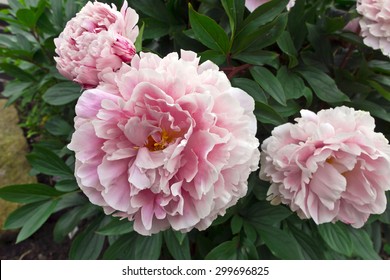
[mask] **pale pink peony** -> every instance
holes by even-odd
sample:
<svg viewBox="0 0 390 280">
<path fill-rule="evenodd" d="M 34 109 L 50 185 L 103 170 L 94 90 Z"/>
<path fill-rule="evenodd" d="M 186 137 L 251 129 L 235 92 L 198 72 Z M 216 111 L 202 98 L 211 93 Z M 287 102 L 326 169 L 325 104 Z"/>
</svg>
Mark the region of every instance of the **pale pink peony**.
<svg viewBox="0 0 390 280">
<path fill-rule="evenodd" d="M 361 34 L 364 38 L 363 40 L 366 45 L 375 49 L 380 49 L 383 54 L 390 57 L 390 0 L 357 0 L 357 12 L 362 15 L 362 16 L 359 22 L 361 29 Z"/>
<path fill-rule="evenodd" d="M 143 53 L 134 57 L 130 66 L 124 64 L 117 72 L 104 75 L 103 80 L 97 88 L 85 91 L 79 99 L 76 107 L 75 132 L 68 147 L 76 153 L 75 173 L 79 186 L 94 204 L 103 206 L 105 213 L 134 220 L 134 229 L 145 236 L 171 227 L 175 230 L 186 232 L 194 228 L 201 230 L 206 229 L 218 215 L 224 215 L 227 208 L 233 205 L 246 194 L 248 174 L 258 168 L 259 158 L 258 141 L 256 137 L 256 120 L 254 114 L 254 100 L 242 90 L 232 87 L 226 76 L 216 65 L 209 61 L 199 65 L 199 60 L 194 52 L 182 51 L 180 60 L 177 53 L 172 53 L 163 58 L 151 53 Z"/>
<path fill-rule="evenodd" d="M 246 8 L 251 12 L 252 12 L 258 7 L 270 1 L 271 0 L 246 0 L 245 3 Z M 295 4 L 295 0 L 290 0 L 286 7 L 287 7 L 287 10 L 290 10 Z"/>
<path fill-rule="evenodd" d="M 63 76 L 80 84 L 85 88 L 92 88 L 98 85 L 100 80 L 100 76 L 105 72 L 120 69 L 122 62 L 129 63 L 136 52 L 134 44 L 139 31 L 136 25 L 138 21 L 138 14 L 132 9 L 127 7 L 127 2 L 124 1 L 121 11 L 117 11 L 116 7 L 113 3 L 111 8 L 108 4 L 97 2 L 88 2 L 75 17 L 70 20 L 61 34 L 54 40 L 58 57 L 53 58 L 57 61 L 57 68 Z"/>
<path fill-rule="evenodd" d="M 322 110 L 316 114 L 307 110 L 301 110 L 301 118 L 297 118 L 295 124 L 288 123 L 277 127 L 272 131 L 272 136 L 263 141 L 262 148 L 260 178 L 271 182 L 271 186 L 268 192 L 269 198 L 273 204 L 285 203 L 302 218 L 311 218 L 318 224 L 329 222 L 341 221 L 357 228 L 362 227 L 367 220 L 370 214 L 379 214 L 385 211 L 386 205 L 385 191 L 390 189 L 390 147 L 387 140 L 382 133 L 374 132 L 375 125 L 374 120 L 368 112 L 358 111 L 344 106 L 332 109 Z"/>
</svg>

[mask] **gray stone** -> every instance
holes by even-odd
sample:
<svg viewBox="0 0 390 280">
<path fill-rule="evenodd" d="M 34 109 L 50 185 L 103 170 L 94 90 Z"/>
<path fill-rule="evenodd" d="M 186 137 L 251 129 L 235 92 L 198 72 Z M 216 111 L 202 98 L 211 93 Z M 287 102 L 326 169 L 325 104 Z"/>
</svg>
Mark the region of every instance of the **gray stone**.
<svg viewBox="0 0 390 280">
<path fill-rule="evenodd" d="M 12 106 L 5 108 L 3 107 L 7 100 L 0 100 L 0 187 L 16 184 L 24 184 L 36 182 L 36 178 L 28 175 L 28 174 L 31 169 L 25 157 L 28 150 L 28 147 L 22 130 L 18 125 L 18 117 L 16 109 Z M 7 215 L 19 206 L 15 203 L 11 203 L 0 199 L 0 231 Z"/>
</svg>

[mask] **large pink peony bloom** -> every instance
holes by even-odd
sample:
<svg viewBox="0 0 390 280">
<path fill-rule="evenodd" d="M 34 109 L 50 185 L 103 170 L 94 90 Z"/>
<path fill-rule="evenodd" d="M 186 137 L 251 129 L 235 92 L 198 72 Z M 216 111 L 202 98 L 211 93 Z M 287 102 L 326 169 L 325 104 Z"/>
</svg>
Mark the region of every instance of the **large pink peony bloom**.
<svg viewBox="0 0 390 280">
<path fill-rule="evenodd" d="M 226 209 L 236 203 L 238 199 L 246 194 L 248 174 L 258 168 L 259 156 L 254 109 L 254 100 L 242 90 L 232 87 L 226 76 L 216 65 L 209 61 L 199 65 L 199 60 L 194 52 L 182 51 L 180 60 L 177 53 L 172 53 L 163 58 L 150 53 L 143 53 L 134 57 L 130 66 L 124 64 L 117 72 L 105 75 L 100 85 L 83 93 L 76 106 L 75 131 L 68 147 L 75 152 L 76 159 L 75 174 L 80 187 L 93 203 L 104 207 L 105 213 L 134 220 L 134 229 L 141 234 L 148 235 L 169 228 L 186 232 L 193 228 L 206 229 L 218 215 L 224 215 Z"/>
<path fill-rule="evenodd" d="M 361 34 L 364 38 L 364 43 L 374 49 L 380 49 L 383 54 L 390 57 L 390 0 L 357 0 L 357 12 L 363 16 L 359 21 L 361 29 Z"/>
<path fill-rule="evenodd" d="M 258 7 L 270 1 L 271 0 L 246 0 L 245 3 L 246 8 L 251 12 L 252 12 Z M 295 4 L 295 0 L 290 0 L 286 7 L 287 7 L 287 10 L 290 10 Z"/>
<path fill-rule="evenodd" d="M 92 88 L 99 84 L 99 76 L 105 72 L 120 69 L 122 62 L 129 63 L 136 52 L 135 47 L 133 43 L 138 35 L 138 28 L 136 25 L 138 21 L 138 14 L 132 9 L 127 7 L 127 2 L 124 1 L 121 11 L 117 11 L 115 5 L 110 6 L 106 4 L 98 2 L 88 2 L 75 17 L 70 20 L 59 37 L 54 40 L 58 57 L 54 57 L 57 63 L 57 68 L 62 75 L 69 79 L 79 83 L 85 88 Z"/>
<path fill-rule="evenodd" d="M 386 207 L 386 200 L 385 191 L 390 189 L 390 147 L 383 134 L 374 132 L 375 125 L 374 120 L 367 112 L 359 111 L 344 106 L 333 109 L 323 110 L 316 114 L 307 110 L 301 110 L 301 118 L 296 119 L 296 124 L 288 123 L 275 128 L 271 136 L 263 142 L 262 147 L 260 178 L 272 182 L 268 193 L 273 204 L 285 203 L 302 218 L 311 218 L 318 224 L 339 220 L 358 228 L 363 226 L 371 213 L 376 214 L 382 213 Z"/>
</svg>

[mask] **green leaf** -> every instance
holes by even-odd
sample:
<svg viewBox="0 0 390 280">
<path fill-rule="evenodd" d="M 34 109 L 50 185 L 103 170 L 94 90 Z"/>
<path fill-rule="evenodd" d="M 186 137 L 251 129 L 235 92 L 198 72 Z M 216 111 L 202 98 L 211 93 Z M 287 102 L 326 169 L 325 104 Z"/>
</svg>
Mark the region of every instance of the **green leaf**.
<svg viewBox="0 0 390 280">
<path fill-rule="evenodd" d="M 208 50 L 201 53 L 200 54 L 202 63 L 203 62 L 209 60 L 213 62 L 218 65 L 219 65 L 223 64 L 226 60 L 226 56 L 217 51 L 213 50 Z"/>
<path fill-rule="evenodd" d="M 386 87 L 381 86 L 378 82 L 371 80 L 369 80 L 368 83 L 381 95 L 387 100 L 390 101 L 390 91 L 385 88 Z"/>
<path fill-rule="evenodd" d="M 62 192 L 70 192 L 78 189 L 79 187 L 76 180 L 74 179 L 67 179 L 58 181 L 57 182 L 55 185 L 55 189 Z"/>
<path fill-rule="evenodd" d="M 238 215 L 234 215 L 232 219 L 231 220 L 231 226 L 232 234 L 234 235 L 240 232 L 244 222 L 243 218 Z"/>
<path fill-rule="evenodd" d="M 306 259 L 320 260 L 325 258 L 324 257 L 323 251 L 325 248 L 318 241 L 318 239 L 312 237 L 301 229 L 299 229 L 292 224 L 289 224 L 289 228 L 300 246 L 301 246 L 305 255 L 307 255 Z"/>
<path fill-rule="evenodd" d="M 298 63 L 297 55 L 297 51 L 294 45 L 294 43 L 289 32 L 288 31 L 284 31 L 279 38 L 278 37 L 277 43 L 279 47 L 284 53 L 288 55 L 289 59 L 289 68 L 295 67 Z"/>
<path fill-rule="evenodd" d="M 383 223 L 390 224 L 390 203 L 387 203 L 386 209 L 380 216 L 379 220 Z M 388 191 L 387 193 L 386 191 L 387 201 L 390 201 L 390 192 Z"/>
<path fill-rule="evenodd" d="M 234 38 L 237 26 L 241 24 L 243 17 L 243 16 L 245 9 L 245 1 L 243 0 L 222 0 L 222 5 L 225 10 L 227 15 L 228 15 L 230 27 L 231 28 L 232 38 Z"/>
<path fill-rule="evenodd" d="M 6 83 L 3 92 L 1 93 L 4 97 L 8 97 L 8 98 L 16 95 L 17 96 L 19 97 L 24 93 L 25 89 L 26 89 L 32 86 L 32 83 L 30 82 L 22 82 L 15 80 L 14 80 Z"/>
<path fill-rule="evenodd" d="M 141 27 L 139 29 L 139 33 L 134 44 L 135 46 L 136 51 L 138 52 L 142 51 L 142 47 L 143 35 L 145 27 L 145 23 L 143 21 L 141 26 L 140 24 Z"/>
<path fill-rule="evenodd" d="M 51 200 L 43 203 L 37 207 L 35 208 L 33 213 L 30 217 L 24 224 L 16 239 L 16 243 L 18 243 L 26 239 L 36 232 L 46 221 L 50 216 L 53 212 L 58 202 L 58 200 Z"/>
<path fill-rule="evenodd" d="M 136 244 L 134 257 L 138 260 L 155 260 L 159 259 L 160 256 L 163 237 L 162 233 L 161 232 L 157 234 L 153 234 L 152 236 L 140 236 L 142 235 L 137 236 L 135 244 Z"/>
<path fill-rule="evenodd" d="M 319 234 L 330 248 L 339 253 L 345 255 L 349 257 L 351 256 L 354 249 L 351 237 L 346 226 L 340 223 L 333 224 L 331 223 L 326 223 L 318 226 Z"/>
<path fill-rule="evenodd" d="M 236 87 L 240 88 L 249 94 L 256 101 L 267 104 L 267 98 L 264 93 L 264 92 L 261 88 L 255 81 L 245 78 L 235 78 L 232 80 L 232 84 Z"/>
<path fill-rule="evenodd" d="M 23 203 L 31 203 L 45 200 L 63 195 L 64 193 L 60 192 L 49 186 L 41 184 L 23 184 L 19 185 L 13 185 L 0 188 L 0 198 L 10 201 L 14 202 Z"/>
<path fill-rule="evenodd" d="M 69 253 L 69 258 L 73 260 L 90 260 L 97 259 L 100 254 L 104 244 L 105 236 L 99 235 L 95 232 L 99 227 L 103 219 L 95 219 L 84 231 L 78 234 L 72 243 Z"/>
<path fill-rule="evenodd" d="M 278 71 L 277 74 L 277 78 L 281 84 L 283 86 L 285 95 L 287 100 L 292 99 L 297 99 L 303 96 L 304 96 L 304 92 L 306 87 L 304 81 L 298 75 L 293 72 L 289 71 L 286 66 L 282 66 Z"/>
<path fill-rule="evenodd" d="M 15 229 L 20 228 L 31 218 L 34 213 L 35 210 L 41 206 L 41 205 L 46 202 L 39 201 L 41 202 L 37 202 L 29 204 L 24 205 L 18 208 L 8 215 L 8 216 L 4 224 L 3 228 L 7 230 L 10 229 Z"/>
<path fill-rule="evenodd" d="M 97 233 L 103 235 L 119 235 L 131 232 L 133 231 L 133 223 L 127 219 L 124 219 L 112 218 L 111 222 L 110 222 L 106 225 L 98 230 Z"/>
<path fill-rule="evenodd" d="M 219 51 L 225 54 L 229 53 L 230 46 L 228 37 L 224 30 L 212 19 L 195 11 L 189 3 L 189 17 L 191 26 L 197 39 L 203 44 L 209 48 L 215 50 Z"/>
<path fill-rule="evenodd" d="M 270 22 L 263 26 L 255 28 L 251 33 L 242 32 L 234 38 L 232 49 L 232 54 L 236 55 L 246 50 L 250 52 L 261 50 L 266 47 L 271 45 L 276 42 L 279 37 L 283 32 L 287 24 L 287 14 L 282 14 Z"/>
<path fill-rule="evenodd" d="M 35 146 L 33 152 L 26 156 L 28 160 L 32 167 L 41 173 L 54 176 L 58 176 L 64 179 L 73 179 L 74 177 L 72 170 L 65 164 L 63 160 L 50 150 L 42 147 Z"/>
<path fill-rule="evenodd" d="M 368 234 L 364 229 L 356 229 L 349 227 L 348 230 L 349 230 L 351 239 L 353 244 L 354 254 L 356 254 L 362 258 L 366 260 L 380 260 L 381 258 L 377 253 L 374 248 L 373 243 Z"/>
<path fill-rule="evenodd" d="M 210 251 L 207 255 L 205 259 L 208 260 L 234 260 L 238 259 L 238 245 L 239 241 L 238 237 L 236 237 L 232 239 L 234 240 L 224 242 L 219 245 Z"/>
<path fill-rule="evenodd" d="M 272 254 L 281 259 L 286 260 L 296 260 L 305 259 L 302 253 L 301 248 L 295 239 L 289 234 L 287 232 L 275 227 L 270 226 L 268 225 L 254 224 L 262 239 L 266 245 L 272 253 Z"/>
<path fill-rule="evenodd" d="M 149 1 L 141 0 L 131 0 L 133 1 L 129 1 L 130 5 L 135 7 L 138 10 L 154 19 L 158 20 L 162 22 L 167 22 L 168 24 L 170 16 L 167 9 L 165 5 L 164 6 L 164 1 L 158 0 L 147 0 Z"/>
<path fill-rule="evenodd" d="M 385 110 L 382 106 L 376 103 L 372 102 L 368 100 L 363 100 L 357 99 L 359 100 L 353 100 L 352 104 L 350 105 L 358 109 L 370 112 L 371 115 L 379 118 L 384 120 L 388 122 L 390 122 L 390 113 Z"/>
<path fill-rule="evenodd" d="M 35 82 L 35 78 L 31 74 L 24 70 L 12 64 L 6 63 L 0 63 L 0 69 L 1 69 L 8 75 L 16 78 L 22 81 L 31 81 Z"/>
<path fill-rule="evenodd" d="M 143 39 L 153 39 L 162 37 L 169 34 L 170 28 L 169 24 L 156 20 L 152 18 L 145 18 L 144 21 L 145 27 L 143 35 Z"/>
<path fill-rule="evenodd" d="M 80 86 L 72 82 L 63 82 L 56 84 L 48 89 L 43 96 L 44 101 L 49 104 L 52 105 L 58 106 L 67 104 L 75 100 L 81 95 L 81 91 Z"/>
<path fill-rule="evenodd" d="M 37 19 L 35 14 L 32 10 L 28 9 L 19 9 L 16 14 L 17 19 L 24 25 L 31 29 L 32 29 L 35 27 L 36 21 Z"/>
<path fill-rule="evenodd" d="M 251 73 L 254 79 L 264 90 L 267 93 L 276 100 L 280 104 L 285 106 L 286 104 L 286 98 L 283 87 L 276 77 L 267 69 L 263 67 L 257 66 L 250 69 L 250 73 Z"/>
<path fill-rule="evenodd" d="M 62 29 L 64 26 L 64 18 L 63 5 L 62 1 L 54 0 L 50 0 L 51 9 L 52 15 L 51 20 L 57 29 L 58 30 Z"/>
<path fill-rule="evenodd" d="M 74 230 L 77 225 L 84 219 L 91 217 L 97 213 L 97 208 L 92 205 L 88 203 L 84 205 L 75 207 L 61 216 L 56 223 L 53 232 L 54 241 L 61 242 L 70 232 Z"/>
<path fill-rule="evenodd" d="M 180 243 L 174 231 L 170 229 L 164 232 L 164 236 L 165 244 L 166 244 L 171 255 L 175 260 L 189 260 L 191 259 L 190 248 L 189 240 L 187 234 L 183 234 L 184 238 Z"/>
<path fill-rule="evenodd" d="M 69 21 L 70 19 L 74 17 L 76 13 L 80 10 L 80 3 L 77 2 L 79 1 L 74 1 L 68 0 L 66 1 L 65 12 L 65 22 Z"/>
<path fill-rule="evenodd" d="M 270 106 L 266 104 L 259 102 L 255 102 L 255 109 L 254 113 L 257 119 L 261 122 L 265 124 L 272 124 L 276 126 L 280 125 L 286 122 L 286 120 L 277 112 Z"/>
<path fill-rule="evenodd" d="M 281 205 L 275 206 L 271 205 L 268 201 L 260 201 L 255 203 L 250 207 L 246 211 L 243 215 L 245 220 L 251 222 L 252 224 L 273 225 L 277 224 L 288 217 L 293 213 L 285 207 Z"/>
<path fill-rule="evenodd" d="M 349 98 L 342 92 L 338 88 L 334 80 L 327 75 L 321 71 L 314 67 L 307 66 L 297 71 L 308 83 L 313 90 L 317 97 L 322 100 L 329 103 L 337 103 L 342 102 L 349 101 Z"/>
<path fill-rule="evenodd" d="M 288 2 L 287 0 L 282 0 L 278 1 L 270 1 L 261 5 L 250 14 L 245 20 L 240 31 L 244 33 L 251 33 L 256 30 L 256 29 L 273 20 L 284 10 Z M 240 33 L 236 35 L 241 35 Z"/>
<path fill-rule="evenodd" d="M 111 244 L 105 252 L 104 251 L 103 259 L 108 260 L 122 260 L 135 259 L 134 254 L 135 248 L 133 247 L 137 246 L 136 239 L 138 235 L 132 233 L 130 234 L 126 234 L 119 237 L 115 242 Z"/>
<path fill-rule="evenodd" d="M 377 60 L 373 60 L 368 62 L 368 67 L 377 72 L 386 74 L 390 75 L 390 65 L 388 61 Z"/>
<path fill-rule="evenodd" d="M 73 131 L 73 127 L 66 122 L 66 121 L 61 118 L 57 116 L 54 116 L 45 123 L 45 127 L 50 134 L 57 136 L 68 136 Z"/>
<path fill-rule="evenodd" d="M 256 50 L 258 51 L 250 52 L 244 52 L 234 55 L 233 54 L 233 58 L 253 65 L 259 65 L 261 66 L 267 64 L 273 66 L 274 66 L 278 63 L 277 58 L 278 60 L 279 55 L 278 53 L 269 51 L 261 50 Z"/>
</svg>

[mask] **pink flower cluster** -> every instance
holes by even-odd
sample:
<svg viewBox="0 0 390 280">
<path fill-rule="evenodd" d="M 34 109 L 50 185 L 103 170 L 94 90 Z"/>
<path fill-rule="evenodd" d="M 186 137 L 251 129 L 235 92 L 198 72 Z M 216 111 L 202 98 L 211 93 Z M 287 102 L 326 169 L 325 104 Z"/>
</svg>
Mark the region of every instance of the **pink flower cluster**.
<svg viewBox="0 0 390 280">
<path fill-rule="evenodd" d="M 374 49 L 380 49 L 383 54 L 390 57 L 390 0 L 357 0 L 357 12 L 362 16 L 359 22 L 361 30 L 361 34 L 364 38 L 364 43 Z"/>
<path fill-rule="evenodd" d="M 107 214 L 134 220 L 134 229 L 141 234 L 149 235 L 171 227 L 175 230 L 186 232 L 194 228 L 202 230 L 208 227 L 218 215 L 224 215 L 225 211 L 247 193 L 247 180 L 250 173 L 258 168 L 259 157 L 258 140 L 255 136 L 257 123 L 254 114 L 254 100 L 242 90 L 232 87 L 225 74 L 213 63 L 209 61 L 199 65 L 199 59 L 194 52 L 182 51 L 180 59 L 177 53 L 172 53 L 163 58 L 151 53 L 144 53 L 134 56 L 130 65 L 123 65 L 120 70 L 102 76 L 103 80 L 97 88 L 85 91 L 79 99 L 76 107 L 75 132 L 68 147 L 75 152 L 76 160 L 75 174 L 80 187 L 92 203 L 102 206 Z"/>
<path fill-rule="evenodd" d="M 138 34 L 138 28 L 136 25 L 138 21 L 138 14 L 132 9 L 127 7 L 127 3 L 125 0 L 120 12 L 117 11 L 115 5 L 110 6 L 106 4 L 98 2 L 88 2 L 75 17 L 70 20 L 59 37 L 54 40 L 58 57 L 54 57 L 57 63 L 57 69 L 63 76 L 80 84 L 85 88 L 92 88 L 99 84 L 100 76 L 106 71 L 110 71 L 120 69 L 122 62 L 129 63 L 136 52 L 134 43 Z"/>
<path fill-rule="evenodd" d="M 301 110 L 301 118 L 297 118 L 295 124 L 288 123 L 275 128 L 272 132 L 272 136 L 263 142 L 262 148 L 260 178 L 272 182 L 271 186 L 268 192 L 270 201 L 275 204 L 282 203 L 287 204 L 303 218 L 311 218 L 318 224 L 340 220 L 357 228 L 362 227 L 367 220 L 370 214 L 379 214 L 385 211 L 386 205 L 385 191 L 390 189 L 390 147 L 383 134 L 374 132 L 375 125 L 374 120 L 367 112 L 359 111 L 345 107 L 338 107 L 334 109 L 323 110 L 316 114 L 307 110 Z"/>
<path fill-rule="evenodd" d="M 251 12 L 252 12 L 257 8 L 262 5 L 270 1 L 271 0 L 246 0 L 245 3 L 246 8 Z M 287 10 L 290 10 L 295 4 L 295 0 L 290 0 L 286 6 Z"/>
</svg>

